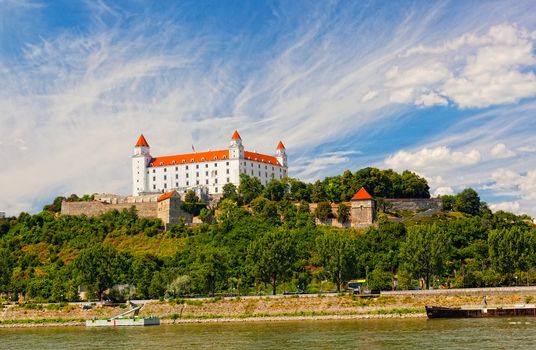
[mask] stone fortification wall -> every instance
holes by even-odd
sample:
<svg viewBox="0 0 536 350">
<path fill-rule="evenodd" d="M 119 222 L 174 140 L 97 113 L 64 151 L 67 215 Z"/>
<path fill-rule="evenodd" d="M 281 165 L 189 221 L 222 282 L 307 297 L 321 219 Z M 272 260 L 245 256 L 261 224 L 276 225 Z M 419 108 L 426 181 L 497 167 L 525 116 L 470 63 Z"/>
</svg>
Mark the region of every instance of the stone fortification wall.
<svg viewBox="0 0 536 350">
<path fill-rule="evenodd" d="M 109 211 L 116 209 L 120 211 L 124 209 L 128 209 L 133 206 L 137 209 L 138 216 L 148 218 L 157 218 L 157 208 L 158 204 L 156 201 L 152 202 L 130 203 L 107 203 L 98 201 L 94 201 L 84 202 L 62 202 L 61 213 L 63 215 L 80 215 L 84 214 L 88 216 L 97 216 Z"/>
<path fill-rule="evenodd" d="M 442 202 L 441 198 L 419 198 L 405 199 L 389 198 L 384 201 L 393 209 L 398 210 L 419 211 L 423 211 L 432 209 L 435 210 L 442 210 L 443 208 Z"/>
</svg>

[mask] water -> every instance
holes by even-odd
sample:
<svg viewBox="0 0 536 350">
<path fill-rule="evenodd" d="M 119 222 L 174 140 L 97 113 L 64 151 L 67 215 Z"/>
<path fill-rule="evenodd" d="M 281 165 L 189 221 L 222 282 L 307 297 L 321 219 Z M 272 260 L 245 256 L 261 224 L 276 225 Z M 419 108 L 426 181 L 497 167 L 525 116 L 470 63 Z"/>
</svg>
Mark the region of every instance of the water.
<svg viewBox="0 0 536 350">
<path fill-rule="evenodd" d="M 333 349 L 347 348 L 378 349 L 413 349 L 417 348 L 436 349 L 485 349 L 532 348 L 536 346 L 536 318 L 517 318 L 505 319 L 474 319 L 438 320 L 416 319 L 321 321 L 254 322 L 246 323 L 161 325 L 162 326 L 113 329 L 102 329 L 79 327 L 67 327 L 0 329 L 0 349 L 175 349 L 179 348 L 214 349 L 305 349 L 310 348 Z"/>
</svg>

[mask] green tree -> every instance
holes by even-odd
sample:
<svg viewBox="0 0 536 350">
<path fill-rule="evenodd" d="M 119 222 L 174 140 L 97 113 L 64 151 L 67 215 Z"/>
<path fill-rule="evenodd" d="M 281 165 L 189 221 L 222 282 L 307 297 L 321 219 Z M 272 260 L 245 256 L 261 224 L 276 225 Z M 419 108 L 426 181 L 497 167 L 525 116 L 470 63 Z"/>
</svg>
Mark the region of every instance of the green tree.
<svg viewBox="0 0 536 350">
<path fill-rule="evenodd" d="M 190 277 L 186 275 L 180 275 L 182 276 L 177 276 L 168 286 L 166 293 L 167 295 L 175 297 L 177 296 L 181 296 L 188 295 L 190 292 L 191 284 L 192 282 Z"/>
<path fill-rule="evenodd" d="M 323 221 L 328 219 L 332 217 L 332 215 L 333 217 L 331 204 L 328 202 L 319 202 L 315 210 L 315 215 L 319 220 Z"/>
<path fill-rule="evenodd" d="M 489 232 L 488 237 L 489 255 L 492 263 L 497 271 L 507 274 L 510 282 L 514 272 L 519 271 L 527 271 L 534 259 L 534 250 L 536 241 L 532 233 L 520 227 L 513 227 L 509 229 L 493 230 Z"/>
<path fill-rule="evenodd" d="M 418 277 L 425 278 L 426 288 L 429 289 L 430 283 L 430 278 L 434 275 L 440 274 L 445 263 L 450 247 L 450 242 L 448 236 L 443 229 L 434 224 L 426 226 L 414 226 L 409 228 L 407 233 L 405 242 L 401 245 L 401 257 L 409 271 Z"/>
<path fill-rule="evenodd" d="M 263 192 L 263 195 L 267 198 L 273 201 L 281 201 L 286 193 L 287 193 L 287 190 L 286 183 L 282 181 L 274 179 L 271 179 L 266 185 Z"/>
<path fill-rule="evenodd" d="M 104 291 L 119 282 L 119 276 L 124 268 L 120 264 L 119 256 L 116 250 L 110 246 L 98 243 L 81 251 L 79 256 L 74 260 L 74 265 L 78 273 L 79 282 L 97 293 L 97 297 L 101 300 Z"/>
<path fill-rule="evenodd" d="M 238 198 L 237 187 L 232 183 L 226 183 L 223 187 L 223 192 L 222 199 L 230 199 L 236 202 L 238 202 Z"/>
<path fill-rule="evenodd" d="M 453 210 L 457 211 L 471 215 L 478 215 L 480 211 L 480 199 L 477 192 L 473 188 L 468 188 L 457 194 L 453 206 Z"/>
<path fill-rule="evenodd" d="M 455 199 L 456 197 L 453 195 L 444 195 L 440 197 L 442 201 L 443 210 L 448 211 L 449 211 L 453 210 Z"/>
<path fill-rule="evenodd" d="M 272 294 L 275 295 L 278 283 L 285 281 L 292 275 L 294 265 L 297 258 L 296 244 L 292 236 L 289 232 L 281 230 L 275 230 L 266 233 L 250 245 L 249 250 L 249 261 L 253 268 L 254 275 L 262 281 L 268 283 L 272 286 Z"/>
<path fill-rule="evenodd" d="M 248 176 L 248 175 L 242 173 L 240 176 L 240 184 L 238 188 L 238 192 L 240 197 L 245 204 L 249 204 L 252 200 L 259 196 L 263 191 L 263 187 L 261 182 L 257 178 Z"/>
<path fill-rule="evenodd" d="M 342 203 L 340 203 L 337 212 L 337 219 L 339 223 L 343 224 L 348 222 L 350 218 L 350 207 Z"/>
<path fill-rule="evenodd" d="M 337 285 L 337 292 L 341 292 L 341 288 L 351 277 L 354 272 L 353 255 L 353 251 L 351 241 L 346 232 L 336 231 L 329 231 L 324 234 L 316 238 L 316 246 L 321 266 L 323 267 L 331 281 Z"/>
</svg>

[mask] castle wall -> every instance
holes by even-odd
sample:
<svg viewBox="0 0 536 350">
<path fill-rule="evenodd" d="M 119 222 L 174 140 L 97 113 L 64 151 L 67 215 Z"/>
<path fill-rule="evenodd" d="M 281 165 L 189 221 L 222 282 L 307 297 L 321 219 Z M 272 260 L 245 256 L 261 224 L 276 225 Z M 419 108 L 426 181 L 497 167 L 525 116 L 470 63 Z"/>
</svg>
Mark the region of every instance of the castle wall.
<svg viewBox="0 0 536 350">
<path fill-rule="evenodd" d="M 342 203 L 350 208 L 350 217 L 348 222 L 344 223 L 340 223 L 337 219 L 337 215 L 339 204 L 335 203 L 331 203 L 331 211 L 334 218 L 330 219 L 322 220 L 315 218 L 315 223 L 334 227 L 345 228 L 366 228 L 374 224 L 376 220 L 374 200 L 366 200 L 364 201 L 355 201 Z M 314 213 L 318 203 L 309 203 L 309 212 Z"/>
<path fill-rule="evenodd" d="M 443 210 L 443 207 L 441 198 L 420 198 L 402 199 L 385 199 L 385 202 L 390 205 L 392 209 L 400 210 L 417 211 L 423 211 L 431 209 L 439 210 Z"/>
<path fill-rule="evenodd" d="M 116 209 L 120 211 L 124 209 L 130 209 L 133 205 L 136 209 L 139 217 L 149 218 L 153 218 L 157 217 L 157 207 L 158 203 L 156 202 L 117 203 L 113 204 L 109 203 L 104 203 L 99 201 L 79 202 L 67 202 L 62 202 L 61 213 L 63 215 L 77 215 L 98 216 L 106 212 Z"/>
</svg>

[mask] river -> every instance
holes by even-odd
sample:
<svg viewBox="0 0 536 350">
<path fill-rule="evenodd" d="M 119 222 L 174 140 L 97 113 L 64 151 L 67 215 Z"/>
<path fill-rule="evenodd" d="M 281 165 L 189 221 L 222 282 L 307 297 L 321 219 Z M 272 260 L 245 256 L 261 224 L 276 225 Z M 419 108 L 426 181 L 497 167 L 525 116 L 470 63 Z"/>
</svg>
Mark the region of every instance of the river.
<svg viewBox="0 0 536 350">
<path fill-rule="evenodd" d="M 0 329 L 0 348 L 5 349 L 173 349 L 181 348 L 210 349 L 304 349 L 311 348 L 334 349 L 348 348 L 379 349 L 484 349 L 533 348 L 536 343 L 536 318 L 496 318 L 494 319 L 467 319 L 445 320 L 410 319 L 341 320 L 316 321 L 244 322 L 168 325 L 134 328 L 102 329 L 79 327 L 9 328 Z"/>
</svg>

